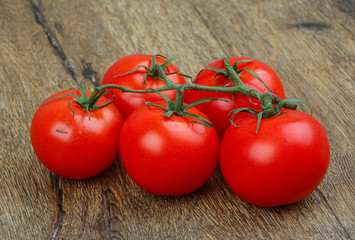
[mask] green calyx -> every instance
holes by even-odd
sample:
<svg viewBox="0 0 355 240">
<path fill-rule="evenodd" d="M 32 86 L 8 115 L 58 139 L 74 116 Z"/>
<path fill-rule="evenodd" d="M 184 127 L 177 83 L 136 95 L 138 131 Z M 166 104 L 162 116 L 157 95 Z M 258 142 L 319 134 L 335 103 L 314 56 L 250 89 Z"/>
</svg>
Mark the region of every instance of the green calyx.
<svg viewBox="0 0 355 240">
<path fill-rule="evenodd" d="M 258 111 L 254 109 L 248 108 L 239 108 L 234 110 L 229 113 L 229 117 L 230 121 L 233 126 L 237 127 L 234 122 L 235 122 L 235 115 L 239 113 L 244 112 L 252 114 L 257 115 L 258 118 L 257 125 L 255 133 L 258 133 L 262 119 L 266 119 L 276 117 L 280 115 L 283 106 L 288 103 L 294 103 L 296 102 L 304 104 L 310 108 L 312 112 L 312 110 L 311 106 L 307 103 L 301 100 L 297 99 L 287 99 L 279 101 L 275 105 L 275 98 L 279 98 L 275 95 L 267 92 L 267 93 L 262 94 L 258 93 L 259 97 L 260 105 L 262 109 L 261 111 Z"/>
<path fill-rule="evenodd" d="M 303 101 L 296 99 L 287 99 L 283 100 L 279 98 L 279 97 L 272 93 L 272 91 L 252 69 L 246 68 L 238 69 L 238 64 L 243 63 L 254 61 L 254 59 L 247 59 L 235 62 L 232 67 L 229 61 L 226 57 L 221 57 L 225 64 L 225 69 L 222 69 L 211 67 L 204 68 L 206 69 L 216 71 L 213 80 L 216 86 L 215 79 L 217 76 L 222 75 L 232 80 L 230 84 L 232 88 L 239 88 L 239 92 L 249 97 L 249 101 L 256 106 L 258 103 L 252 102 L 251 97 L 258 100 L 262 109 L 261 111 L 249 108 L 238 108 L 234 110 L 229 113 L 229 118 L 232 125 L 236 126 L 234 122 L 235 115 L 241 112 L 245 112 L 253 114 L 258 116 L 258 120 L 257 124 L 256 133 L 258 132 L 261 121 L 261 119 L 265 119 L 275 117 L 280 115 L 282 107 L 286 106 L 289 109 L 295 110 L 297 106 L 295 102 L 306 104 L 310 109 L 310 105 Z M 270 91 L 263 94 L 254 89 L 249 89 L 241 80 L 239 76 L 243 71 L 245 71 L 251 74 L 261 82 L 264 86 L 264 87 Z M 234 93 L 233 95 L 233 103 L 234 101 Z"/>
<path fill-rule="evenodd" d="M 81 98 L 76 94 L 66 94 L 55 97 L 44 103 L 43 104 L 43 105 L 48 103 L 53 100 L 56 99 L 64 97 L 72 96 L 76 99 L 74 100 L 70 100 L 69 103 L 69 108 L 73 115 L 73 119 L 74 117 L 74 111 L 73 111 L 71 106 L 72 102 L 75 102 L 81 106 L 87 113 L 89 119 L 90 121 L 90 113 L 88 112 L 100 109 L 105 107 L 112 103 L 114 100 L 114 94 L 112 94 L 112 98 L 110 99 L 109 99 L 108 103 L 98 106 L 96 104 L 99 100 L 101 98 L 106 94 L 108 93 L 112 93 L 113 92 L 109 90 L 105 90 L 100 92 L 93 93 L 90 97 L 87 96 L 85 88 L 82 84 L 79 86 L 81 94 Z"/>
<path fill-rule="evenodd" d="M 151 68 L 147 67 L 148 66 L 141 65 L 134 69 L 125 73 L 116 76 L 114 77 L 118 77 L 130 74 L 135 72 L 141 68 L 144 68 L 146 71 L 147 72 L 143 74 L 143 79 L 145 84 L 147 84 L 146 79 L 147 76 L 154 78 L 161 79 L 163 79 L 163 77 L 161 73 L 157 67 L 158 65 L 162 68 L 163 72 L 167 69 L 169 69 L 168 65 L 174 61 L 177 57 L 173 57 L 168 59 L 164 56 L 158 54 L 152 56 L 150 66 L 151 64 Z M 178 74 L 183 76 L 191 78 L 191 77 L 185 74 L 184 74 L 177 71 L 176 72 L 172 72 L 164 73 L 166 75 Z M 166 59 L 166 61 L 165 63 L 161 65 L 157 63 L 156 58 L 156 57 L 160 57 Z"/>
<path fill-rule="evenodd" d="M 199 74 L 204 70 L 211 70 L 216 72 L 216 73 L 213 78 L 214 85 L 218 87 L 218 86 L 215 81 L 216 77 L 221 75 L 231 80 L 231 84 L 224 86 L 233 86 L 233 87 L 237 85 L 245 87 L 244 83 L 240 80 L 239 76 L 243 71 L 248 72 L 254 76 L 256 78 L 271 92 L 273 92 L 254 71 L 248 68 L 246 68 L 238 69 L 238 65 L 242 63 L 245 63 L 254 61 L 256 59 L 246 59 L 238 61 L 235 62 L 232 67 L 227 57 L 226 59 L 223 55 L 222 59 L 225 64 L 225 68 L 223 69 L 218 68 L 214 67 L 207 67 L 201 70 Z"/>
<path fill-rule="evenodd" d="M 155 89 L 147 89 L 155 92 L 164 99 L 167 103 L 167 107 L 155 104 L 151 102 L 144 102 L 149 106 L 158 107 L 164 109 L 163 115 L 166 117 L 170 118 L 176 116 L 181 116 L 190 118 L 198 120 L 199 121 L 191 121 L 194 123 L 200 124 L 205 126 L 208 127 L 213 127 L 212 123 L 210 122 L 206 119 L 198 115 L 187 112 L 188 110 L 189 109 L 199 104 L 211 101 L 219 100 L 221 101 L 225 101 L 227 100 L 212 98 L 207 98 L 196 101 L 187 105 L 183 105 L 183 96 L 184 88 L 188 85 L 181 85 L 176 91 L 176 93 L 175 102 L 170 99 Z"/>
</svg>

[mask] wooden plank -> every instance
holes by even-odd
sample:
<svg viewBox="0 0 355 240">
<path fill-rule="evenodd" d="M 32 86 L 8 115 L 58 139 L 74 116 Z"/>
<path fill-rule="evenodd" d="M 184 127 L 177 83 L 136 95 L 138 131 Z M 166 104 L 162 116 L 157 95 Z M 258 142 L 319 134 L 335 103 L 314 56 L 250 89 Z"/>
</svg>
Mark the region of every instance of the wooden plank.
<svg viewBox="0 0 355 240">
<path fill-rule="evenodd" d="M 350 103 L 354 81 L 354 29 L 346 24 L 353 25 L 354 19 L 346 5 L 334 5 L 345 1 L 317 3 L 302 1 L 293 2 L 277 0 L 269 1 L 187 1 L 61 1 L 5 2 L 0 5 L 2 26 L 0 30 L 0 79 L 3 86 L 1 92 L 1 136 L 12 136 L 1 141 L 2 147 L 0 166 L 2 185 L 0 199 L 0 238 L 9 239 L 241 239 L 343 239 L 354 237 L 354 230 L 353 153 L 354 108 Z M 301 98 L 312 103 L 314 114 L 326 128 L 332 145 L 332 162 L 326 178 L 317 190 L 306 199 L 296 204 L 274 208 L 259 208 L 241 201 L 226 185 L 219 169 L 203 188 L 189 195 L 180 197 L 159 197 L 144 192 L 131 181 L 118 161 L 101 175 L 88 180 L 76 181 L 59 178 L 49 173 L 37 160 L 30 146 L 29 133 L 30 121 L 35 110 L 44 98 L 56 92 L 81 83 L 90 88 L 99 82 L 107 68 L 120 57 L 134 53 L 162 54 L 168 56 L 178 56 L 176 63 L 184 72 L 194 75 L 205 65 L 223 56 L 251 55 L 274 67 L 285 83 L 288 96 Z"/>
<path fill-rule="evenodd" d="M 1 137 L 0 146 L 0 180 L 1 184 L 0 191 L 0 239 L 46 239 L 50 234 L 58 213 L 58 188 L 52 175 L 40 163 L 33 152 L 30 142 L 30 123 L 36 109 L 44 99 L 55 92 L 73 85 L 73 80 L 66 72 L 61 61 L 51 47 L 43 30 L 36 22 L 30 2 L 12 1 L 2 1 L 0 5 L 0 63 L 0 77 L 1 81 L 0 98 L 0 133 Z"/>
<path fill-rule="evenodd" d="M 332 155 L 328 174 L 315 193 L 324 201 L 325 207 L 335 218 L 334 224 L 339 224 L 343 231 L 345 237 L 354 236 L 355 232 L 354 219 L 354 184 L 354 125 L 355 109 L 351 99 L 354 98 L 355 58 L 355 49 L 354 38 L 355 34 L 354 5 L 346 1 L 291 1 L 278 0 L 276 1 L 254 1 L 243 4 L 237 1 L 221 2 L 217 3 L 213 1 L 194 1 L 197 10 L 210 31 L 218 40 L 219 44 L 229 56 L 244 55 L 253 56 L 258 59 L 263 59 L 276 70 L 286 87 L 286 92 L 289 98 L 299 98 L 311 104 L 313 108 L 313 115 L 320 121 L 327 131 L 331 146 Z"/>
<path fill-rule="evenodd" d="M 80 0 L 70 4 L 66 1 L 40 1 L 36 4 L 41 6 L 43 13 L 47 16 L 47 20 L 58 40 L 66 51 L 75 66 L 75 75 L 81 75 L 85 70 L 85 64 L 90 64 L 96 74 L 96 82 L 100 82 L 105 72 L 116 60 L 130 54 L 142 53 L 151 54 L 161 54 L 168 57 L 179 56 L 175 63 L 184 71 L 195 75 L 206 63 L 220 57 L 223 53 L 218 47 L 215 39 L 211 36 L 206 27 L 202 25 L 199 17 L 188 3 L 180 2 L 171 3 L 167 1 L 102 1 L 98 2 L 90 1 L 83 4 Z"/>
<path fill-rule="evenodd" d="M 169 28 L 165 30 L 166 26 L 155 24 L 165 19 L 161 19 L 161 15 L 156 13 L 161 12 L 164 8 L 164 4 L 155 2 L 154 4 L 150 5 L 143 9 L 139 7 L 139 2 L 127 4 L 124 9 L 121 5 L 116 8 L 112 5 L 105 3 L 106 9 L 110 9 L 110 13 L 114 13 L 113 15 L 108 14 L 104 17 L 112 21 L 124 22 L 126 25 L 121 25 L 119 24 L 113 28 L 112 36 L 113 35 L 118 37 L 113 39 L 113 41 L 119 43 L 114 45 L 120 46 L 124 46 L 128 45 L 125 49 L 129 49 L 133 46 L 138 46 L 138 49 L 147 49 L 148 46 L 154 47 L 156 46 L 163 47 L 170 44 L 178 44 L 181 38 L 177 37 L 173 38 L 175 40 L 174 43 L 170 43 L 168 39 L 164 38 L 154 38 L 155 34 L 153 33 L 160 34 L 166 32 L 173 33 L 174 35 L 173 29 Z M 83 27 L 79 29 L 86 28 L 97 29 L 101 19 L 96 19 L 93 27 L 85 21 L 85 25 L 80 23 L 73 17 L 70 18 L 66 17 L 64 21 L 70 22 L 70 24 L 74 30 L 78 25 Z M 184 22 L 184 16 L 193 16 L 197 17 L 196 13 L 192 12 L 187 14 L 181 15 L 175 12 L 179 12 L 176 7 L 176 9 L 169 12 L 174 19 L 177 19 L 182 23 Z M 333 222 L 330 224 L 334 224 L 333 229 L 340 227 L 337 222 L 336 216 L 332 216 L 332 213 L 328 211 L 329 216 L 333 218 Z M 69 16 L 75 16 L 75 13 L 70 13 L 70 9 L 75 9 L 72 11 L 77 11 L 79 8 L 71 7 L 62 12 L 69 12 Z M 146 21 L 142 21 L 142 17 L 144 19 L 148 19 L 152 22 L 147 31 Z M 206 14 L 205 15 L 201 14 L 201 17 L 206 16 L 205 22 L 207 22 L 207 17 L 211 22 L 215 22 L 210 17 L 210 15 Z M 60 11 L 61 7 L 46 6 L 45 9 L 56 9 Z M 81 15 L 91 11 L 84 8 L 80 8 Z M 148 44 L 145 42 L 141 42 L 142 37 L 149 42 L 156 42 L 158 45 L 152 44 Z M 56 12 L 51 11 L 51 16 L 63 16 Z M 190 46 L 195 46 L 197 42 L 194 42 L 195 38 L 190 38 L 193 39 Z M 131 41 L 125 42 L 119 38 L 123 35 L 124 40 L 131 39 Z M 67 46 L 66 41 L 69 41 L 63 37 L 62 42 L 64 43 L 63 45 Z M 168 10 L 172 9 L 176 6 L 170 4 Z M 72 52 L 78 47 L 77 45 L 68 52 Z M 183 12 L 183 7 L 179 6 L 180 13 Z M 203 6 L 209 6 L 214 4 L 206 4 L 204 2 Z M 211 31 L 214 36 L 221 36 Z M 207 30 L 206 33 L 202 34 L 204 36 L 209 35 Z M 111 42 L 108 42 L 104 45 L 110 46 Z M 68 28 L 68 32 L 72 32 L 74 31 Z M 193 28 L 186 32 L 193 32 Z M 124 54 L 132 53 L 132 50 L 131 50 Z M 94 18 L 98 18 L 97 15 L 92 15 Z M 85 41 L 85 36 L 81 36 L 83 37 L 82 41 Z M 217 13 L 211 16 L 219 16 Z M 208 36 L 213 40 L 214 40 L 213 36 Z M 105 55 L 111 55 L 108 51 Z M 141 214 L 135 214 L 132 216 L 138 216 Z M 136 232 L 138 235 L 138 229 L 132 232 Z M 188 25 L 188 22 L 185 24 L 181 24 L 185 26 Z M 155 26 L 159 27 L 159 29 L 154 29 Z M 144 11 L 145 9 L 149 9 L 149 11 Z M 324 226 L 323 228 L 328 228 L 328 226 Z M 285 236 L 290 233 L 286 232 Z M 87 8 L 92 9 L 91 6 Z M 107 37 L 111 35 L 106 34 Z M 218 40 L 220 38 L 214 37 Z M 96 4 L 96 10 L 98 7 Z M 186 9 L 190 9 L 187 6 Z M 192 21 L 190 20 L 185 20 L 185 21 Z M 67 26 L 68 24 L 62 24 Z M 108 26 L 107 29 L 111 29 Z M 77 62 L 81 62 L 78 59 Z M 324 205 L 323 208 L 327 208 Z M 155 232 L 150 230 L 149 232 Z M 216 3 L 213 5 L 216 6 Z M 99 18 L 103 18 L 102 16 Z M 169 23 L 167 26 L 169 27 Z M 153 39 L 149 39 L 153 37 Z M 249 47 L 249 49 L 253 49 Z M 322 211 L 321 209 L 318 211 Z"/>
</svg>

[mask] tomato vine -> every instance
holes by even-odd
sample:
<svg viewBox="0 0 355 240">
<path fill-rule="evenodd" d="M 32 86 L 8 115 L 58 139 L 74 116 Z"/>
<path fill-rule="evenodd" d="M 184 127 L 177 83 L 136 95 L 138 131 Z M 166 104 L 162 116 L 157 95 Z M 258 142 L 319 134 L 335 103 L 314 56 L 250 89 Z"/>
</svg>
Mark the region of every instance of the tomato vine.
<svg viewBox="0 0 355 240">
<path fill-rule="evenodd" d="M 280 79 L 268 66 L 257 60 L 243 57 L 229 58 L 225 57 L 209 65 L 199 72 L 194 82 L 184 82 L 187 75 L 183 74 L 171 63 L 176 57 L 168 59 L 160 55 L 149 55 L 140 54 L 128 56 L 119 60 L 109 68 L 100 86 L 95 87 L 94 91 L 88 91 L 82 86 L 55 94 L 46 100 L 36 112 L 31 124 L 31 139 L 34 150 L 41 162 L 49 169 L 60 176 L 76 179 L 88 178 L 98 174 L 104 170 L 119 156 L 129 176 L 142 188 L 151 193 L 161 195 L 181 195 L 189 193 L 201 187 L 211 176 L 220 162 L 222 174 L 233 191 L 245 201 L 262 206 L 273 206 L 291 203 L 299 200 L 310 194 L 323 178 L 329 164 L 330 150 L 326 132 L 318 121 L 306 113 L 295 110 L 298 103 L 309 104 L 297 99 L 285 99 L 284 90 Z M 235 122 L 235 116 L 240 112 L 242 116 Z M 243 113 L 255 114 L 246 118 Z M 258 131 L 263 118 L 263 127 Z M 254 134 L 254 125 L 258 134 Z"/>
<path fill-rule="evenodd" d="M 258 116 L 258 122 L 256 132 L 257 133 L 259 129 L 261 118 L 270 118 L 280 115 L 281 108 L 285 108 L 295 110 L 297 106 L 296 102 L 303 103 L 310 107 L 306 102 L 296 99 L 281 99 L 276 95 L 271 92 L 267 92 L 262 94 L 258 91 L 247 87 L 241 80 L 239 76 L 243 71 L 247 71 L 259 80 L 267 89 L 271 91 L 259 76 L 253 71 L 247 68 L 237 69 L 237 64 L 252 61 L 255 59 L 249 59 L 235 62 L 233 67 L 226 57 L 221 57 L 225 65 L 225 69 L 210 67 L 204 69 L 216 71 L 215 77 L 219 75 L 223 75 L 231 80 L 231 86 L 206 86 L 193 83 L 189 83 L 181 84 L 172 82 L 166 75 L 179 74 L 185 77 L 190 77 L 185 74 L 174 72 L 165 73 L 164 71 L 168 66 L 176 57 L 168 59 L 163 65 L 156 62 L 155 57 L 161 55 L 153 55 L 151 62 L 151 68 L 141 65 L 130 71 L 115 77 L 123 76 L 134 72 L 143 67 L 148 72 L 142 75 L 146 84 L 146 76 L 148 76 L 164 80 L 165 86 L 157 88 L 148 88 L 141 90 L 133 89 L 123 86 L 115 84 L 106 84 L 96 87 L 89 99 L 85 94 L 84 86 L 80 86 L 80 89 L 83 94 L 81 98 L 75 95 L 73 95 L 78 103 L 86 110 L 90 120 L 89 111 L 99 109 L 112 103 L 114 99 L 110 99 L 108 103 L 102 106 L 95 106 L 96 102 L 103 96 L 111 91 L 107 89 L 117 89 L 122 92 L 139 93 L 150 93 L 154 92 L 158 94 L 168 103 L 168 107 L 163 107 L 166 111 L 164 116 L 171 117 L 174 115 L 183 116 L 187 116 L 198 119 L 200 123 L 211 128 L 212 124 L 208 121 L 198 116 L 189 115 L 186 110 L 198 104 L 211 101 L 227 101 L 222 99 L 212 98 L 201 99 L 183 107 L 183 96 L 184 90 L 229 93 L 235 94 L 238 93 L 248 96 L 250 101 L 253 103 L 250 98 L 257 99 L 260 103 L 262 111 L 258 111 L 250 108 L 237 108 L 229 113 L 231 124 L 235 126 L 234 122 L 234 118 L 237 113 L 244 112 L 254 114 Z M 175 90 L 177 95 L 174 102 L 160 93 L 168 90 Z M 157 106 L 150 102 L 146 102 L 146 104 Z"/>
<path fill-rule="evenodd" d="M 183 90 L 202 91 L 214 92 L 233 93 L 231 94 L 240 93 L 246 95 L 250 98 L 258 99 L 263 110 L 261 112 L 248 108 L 240 108 L 235 110 L 230 113 L 230 120 L 234 126 L 233 120 L 235 115 L 240 112 L 246 112 L 258 115 L 259 117 L 259 121 L 256 133 L 258 130 L 261 118 L 270 118 L 279 115 L 282 107 L 285 108 L 295 110 L 297 107 L 296 102 L 306 103 L 297 99 L 288 99 L 282 100 L 276 95 L 270 92 L 267 92 L 262 94 L 254 89 L 249 88 L 243 83 L 239 77 L 240 72 L 246 71 L 250 73 L 254 76 L 269 90 L 270 90 L 256 73 L 247 68 L 237 69 L 237 64 L 242 62 L 253 61 L 253 59 L 236 62 L 233 67 L 226 57 L 222 57 L 225 64 L 225 69 L 214 68 L 210 67 L 205 69 L 216 71 L 216 76 L 223 75 L 229 78 L 232 86 L 205 86 L 192 83 L 179 84 L 172 82 L 164 71 L 168 64 L 172 62 L 175 58 L 170 58 L 162 65 L 152 60 L 153 65 L 150 69 L 144 66 L 140 66 L 120 76 L 132 73 L 142 67 L 146 69 L 148 75 L 161 79 L 165 81 L 165 86 L 153 89 L 149 88 L 142 90 L 131 89 L 117 84 L 106 84 L 96 87 L 93 92 L 91 98 L 95 98 L 102 92 L 108 89 L 118 89 L 123 92 L 140 93 L 148 93 L 155 92 L 169 102 L 167 109 L 166 107 L 167 114 L 164 115 L 167 117 L 171 117 L 173 113 L 177 115 L 186 115 L 186 110 L 190 107 L 207 101 L 220 100 L 222 99 L 202 99 L 193 103 L 194 104 L 183 107 L 182 98 Z M 173 104 L 172 101 L 165 97 L 159 92 L 175 90 L 179 96 L 176 97 L 177 101 Z M 202 123 L 207 126 L 212 126 L 207 120 L 202 120 Z M 170 74 L 181 74 L 177 72 L 168 73 Z M 184 73 L 180 75 L 187 76 Z"/>
</svg>

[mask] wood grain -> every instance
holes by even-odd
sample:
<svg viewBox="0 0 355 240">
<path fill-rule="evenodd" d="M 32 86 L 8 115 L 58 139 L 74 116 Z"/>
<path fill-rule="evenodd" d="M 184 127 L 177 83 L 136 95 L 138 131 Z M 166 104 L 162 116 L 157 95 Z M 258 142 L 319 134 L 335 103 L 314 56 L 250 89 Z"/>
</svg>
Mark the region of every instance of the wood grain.
<svg viewBox="0 0 355 240">
<path fill-rule="evenodd" d="M 1 123 L 0 132 L 1 136 L 0 171 L 1 192 L 0 217 L 0 239 L 44 239 L 51 234 L 53 224 L 58 213 L 57 202 L 58 191 L 54 188 L 51 176 L 38 161 L 31 147 L 29 133 L 31 120 L 35 110 L 48 93 L 53 93 L 69 86 L 70 79 L 65 72 L 61 61 L 53 51 L 44 35 L 41 27 L 37 25 L 32 10 L 30 3 L 18 1 L 9 1 L 0 3 L 1 14 L 0 43 L 1 41 L 0 53 L 1 105 Z"/>
<path fill-rule="evenodd" d="M 0 171 L 0 239 L 351 239 L 355 237 L 354 194 L 354 127 L 355 110 L 353 102 L 355 77 L 355 6 L 351 0 L 302 1 L 273 0 L 227 1 L 205 0 L 177 1 L 160 0 L 150 1 L 73 1 L 5 0 L 0 3 L 0 80 L 2 85 L 0 99 L 1 112 Z M 203 66 L 224 56 L 253 56 L 274 68 L 284 83 L 288 98 L 299 98 L 310 103 L 313 109 L 313 115 L 322 123 L 328 134 L 332 152 L 330 165 L 326 177 L 320 185 L 310 196 L 296 204 L 273 208 L 256 207 L 242 201 L 227 187 L 219 168 L 208 183 L 196 192 L 183 197 L 161 197 L 152 195 L 140 189 L 127 175 L 119 160 L 102 174 L 89 180 L 77 181 L 64 179 L 52 174 L 39 163 L 31 147 L 29 132 L 32 117 L 36 109 L 45 98 L 59 91 L 81 84 L 92 90 L 100 82 L 107 68 L 119 58 L 133 53 L 162 54 L 169 57 L 178 56 L 176 64 L 184 72 L 194 76 Z"/>
</svg>

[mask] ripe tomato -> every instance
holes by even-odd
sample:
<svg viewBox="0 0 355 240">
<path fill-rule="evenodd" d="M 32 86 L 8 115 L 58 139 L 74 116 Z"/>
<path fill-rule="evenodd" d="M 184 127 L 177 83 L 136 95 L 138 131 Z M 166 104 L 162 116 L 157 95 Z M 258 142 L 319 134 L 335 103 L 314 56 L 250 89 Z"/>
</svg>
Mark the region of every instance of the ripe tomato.
<svg viewBox="0 0 355 240">
<path fill-rule="evenodd" d="M 157 107 L 147 106 L 143 106 L 136 110 L 126 119 L 121 132 L 119 144 L 120 156 L 124 167 L 127 173 L 138 186 L 151 193 L 159 195 L 166 195 L 171 196 L 187 194 L 196 190 L 206 183 L 215 170 L 218 164 L 218 159 L 219 141 L 218 136 L 214 128 L 210 128 L 194 122 L 198 120 L 180 116 L 175 116 L 168 118 L 163 116 L 163 109 Z M 187 112 L 192 114 L 196 114 L 206 118 L 206 116 L 196 108 L 192 107 Z M 159 105 L 166 106 L 166 102 L 158 102 Z"/>
<path fill-rule="evenodd" d="M 217 98 L 227 100 L 229 102 L 219 101 L 213 101 L 197 105 L 197 108 L 204 112 L 211 121 L 216 129 L 221 139 L 227 128 L 231 125 L 228 116 L 229 112 L 237 108 L 244 108 L 244 107 L 261 110 L 260 106 L 257 106 L 251 103 L 248 96 L 240 94 L 234 94 L 234 103 L 233 101 L 233 93 L 224 93 L 196 91 L 188 91 L 185 95 L 185 101 L 190 103 L 203 98 Z M 285 98 L 284 88 L 278 76 L 270 67 L 258 60 L 254 60 L 250 62 L 240 63 L 236 66 L 238 70 L 245 68 L 248 68 L 254 71 L 273 92 L 276 95 L 282 99 Z M 196 84 L 208 86 L 225 86 L 231 83 L 231 80 L 221 75 L 217 76 L 213 81 L 216 72 L 212 70 L 203 70 L 196 78 L 194 82 Z M 244 84 L 251 89 L 255 89 L 261 93 L 269 92 L 265 86 L 254 76 L 250 73 L 246 71 L 242 71 L 239 77 Z M 222 59 L 205 66 L 208 67 L 213 67 L 221 69 L 225 69 L 225 65 Z M 252 58 L 240 57 L 228 58 L 232 66 L 237 61 L 245 60 Z M 256 100 L 252 99 L 255 104 L 259 102 Z"/>
<path fill-rule="evenodd" d="M 146 76 L 146 85 L 144 81 L 143 75 L 147 74 L 147 70 L 143 68 L 140 68 L 135 72 L 125 75 L 117 77 L 116 76 L 126 73 L 135 69 L 139 66 L 145 66 L 151 69 L 151 61 L 152 55 L 140 54 L 134 54 L 121 58 L 112 65 L 105 74 L 101 84 L 114 84 L 119 85 L 136 90 L 143 90 L 147 88 L 157 88 L 165 86 L 164 80 L 157 78 Z M 144 104 L 143 100 L 152 102 L 162 100 L 160 96 L 155 93 L 134 93 L 126 92 L 122 93 L 119 89 L 110 89 L 115 95 L 114 103 L 120 110 L 125 120 L 131 112 Z M 167 77 L 174 83 L 182 84 L 186 83 L 184 77 L 178 74 L 172 74 Z M 174 65 L 170 63 L 164 72 L 166 73 L 179 72 L 179 71 Z M 164 95 L 171 99 L 175 97 L 176 93 L 174 90 L 162 92 Z M 158 56 L 156 58 L 156 63 L 163 64 L 167 61 L 163 58 Z"/>
<path fill-rule="evenodd" d="M 31 139 L 33 148 L 40 161 L 50 170 L 62 177 L 74 179 L 83 179 L 92 177 L 102 172 L 117 158 L 119 153 L 118 146 L 119 133 L 123 124 L 123 119 L 117 108 L 112 104 L 98 110 L 90 111 L 90 121 L 86 111 L 76 102 L 71 102 L 71 110 L 69 107 L 69 102 L 76 99 L 72 96 L 58 98 L 48 101 L 49 99 L 66 94 L 76 94 L 81 97 L 81 92 L 78 90 L 68 90 L 56 94 L 45 101 L 46 103 L 40 106 L 34 115 L 31 126 Z M 108 98 L 103 97 L 97 103 L 98 106 L 108 103 Z M 91 95 L 92 91 L 86 91 L 87 95 Z"/>
<path fill-rule="evenodd" d="M 221 144 L 220 155 L 220 163 L 221 169 L 226 181 L 233 191 L 241 198 L 250 203 L 261 206 L 275 206 L 293 203 L 306 197 L 319 185 L 325 174 L 329 163 L 330 151 L 328 139 L 325 131 L 319 122 L 311 116 L 306 113 L 294 110 L 282 110 L 281 115 L 268 119 L 262 119 L 259 131 L 256 135 L 255 130 L 257 123 L 257 117 L 254 115 L 237 120 L 236 124 L 238 128 L 233 126 L 229 127 L 224 136 Z"/>
</svg>

